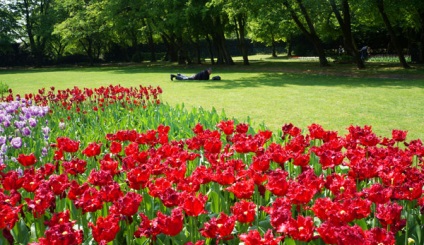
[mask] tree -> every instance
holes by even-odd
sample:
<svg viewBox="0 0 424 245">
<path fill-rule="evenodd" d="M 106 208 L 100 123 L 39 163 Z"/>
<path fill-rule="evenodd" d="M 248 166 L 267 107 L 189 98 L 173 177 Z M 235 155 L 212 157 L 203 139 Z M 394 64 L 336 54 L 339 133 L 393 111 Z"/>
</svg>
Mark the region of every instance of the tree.
<svg viewBox="0 0 424 245">
<path fill-rule="evenodd" d="M 229 0 L 225 1 L 221 0 L 213 0 L 212 2 L 217 5 L 222 7 L 222 8 L 228 16 L 229 20 L 232 21 L 239 47 L 242 54 L 243 60 L 243 65 L 249 65 L 248 50 L 246 38 L 246 34 L 249 16 L 252 14 L 253 9 L 256 9 L 253 4 L 253 1 L 236 0 Z"/>
<path fill-rule="evenodd" d="M 389 34 L 391 42 L 397 52 L 398 57 L 400 62 L 404 69 L 405 68 L 410 68 L 410 67 L 407 63 L 403 53 L 403 50 L 394 28 L 391 22 L 387 13 L 386 12 L 384 0 L 376 0 L 376 2 L 377 8 L 380 14 Z"/>
<path fill-rule="evenodd" d="M 36 65 L 41 65 L 45 58 L 47 45 L 50 40 L 53 28 L 54 23 L 53 21 L 55 13 L 51 7 L 52 3 L 52 0 L 42 0 L 38 1 L 32 0 L 24 0 L 20 1 L 16 1 L 16 6 L 19 11 L 25 32 L 25 35 L 21 35 L 21 40 L 29 46 L 32 54 L 34 55 Z"/>
<path fill-rule="evenodd" d="M 155 47 L 153 43 L 153 33 L 150 21 L 153 17 L 157 9 L 152 5 L 155 3 L 148 1 L 126 0 L 118 0 L 116 1 L 107 1 L 104 10 L 106 19 L 113 20 L 110 28 L 113 33 L 112 38 L 113 41 L 125 47 L 131 46 L 133 55 L 130 58 L 126 48 L 124 49 L 127 60 L 139 62 L 142 61 L 142 57 L 140 45 L 144 41 L 150 44 L 149 48 L 151 52 L 150 59 L 152 62 L 156 61 Z"/>
<path fill-rule="evenodd" d="M 261 4 L 260 7 L 256 7 L 259 9 L 255 14 L 251 16 L 249 24 L 249 37 L 254 41 L 264 43 L 268 47 L 272 47 L 272 56 L 277 58 L 276 45 L 280 40 L 286 42 L 287 50 L 287 55 L 290 56 L 291 54 L 291 37 L 299 34 L 299 30 L 295 24 L 291 20 L 291 18 L 288 12 L 284 11 L 283 6 L 278 6 L 265 4 Z"/>
<path fill-rule="evenodd" d="M 178 61 L 179 64 L 191 63 L 189 52 L 186 46 L 188 38 L 187 27 L 188 29 L 186 14 L 185 12 L 186 8 L 187 1 L 159 0 L 155 2 L 157 7 L 156 10 L 157 10 L 156 15 L 152 21 L 167 48 L 167 52 L 166 56 L 168 60 L 173 62 Z"/>
<path fill-rule="evenodd" d="M 67 0 L 63 1 L 58 1 L 57 4 L 62 4 L 63 8 L 68 10 L 68 17 L 63 21 L 55 25 L 55 29 L 54 33 L 61 36 L 64 39 L 73 42 L 82 48 L 87 55 L 91 65 L 99 58 L 105 46 L 105 43 L 110 40 L 110 22 L 104 18 L 104 2 L 100 0 L 87 0 L 83 1 L 79 0 Z"/>
<path fill-rule="evenodd" d="M 18 37 L 16 31 L 15 31 L 18 27 L 18 25 L 16 11 L 13 11 L 13 5 L 1 2 L 0 3 L 0 44 L 5 45 L 3 44 L 8 44 L 14 41 L 14 39 Z"/>
<path fill-rule="evenodd" d="M 288 0 L 282 0 L 283 4 L 289 12 L 293 20 L 298 27 L 306 37 L 312 43 L 317 54 L 319 59 L 320 66 L 328 66 L 329 64 L 325 54 L 325 51 L 320 38 L 315 28 L 314 23 L 306 6 L 302 0 L 296 0 L 292 1 Z"/>
<path fill-rule="evenodd" d="M 336 0 L 329 0 L 330 5 L 335 16 L 339 24 L 343 37 L 344 47 L 347 53 L 349 53 L 353 58 L 358 68 L 361 69 L 365 68 L 364 63 L 359 54 L 356 42 L 353 37 L 352 31 L 351 16 L 350 6 L 349 5 L 348 0 L 341 0 L 336 3 Z"/>
<path fill-rule="evenodd" d="M 234 62 L 230 53 L 227 46 L 225 34 L 226 34 L 226 28 L 229 24 L 229 20 L 228 16 L 223 9 L 224 7 L 222 2 L 216 2 L 212 3 L 206 2 L 205 5 L 206 8 L 202 20 L 205 24 L 205 28 L 207 28 L 207 33 L 206 40 L 212 44 L 216 52 L 217 56 L 217 64 L 224 64 L 233 65 Z"/>
</svg>

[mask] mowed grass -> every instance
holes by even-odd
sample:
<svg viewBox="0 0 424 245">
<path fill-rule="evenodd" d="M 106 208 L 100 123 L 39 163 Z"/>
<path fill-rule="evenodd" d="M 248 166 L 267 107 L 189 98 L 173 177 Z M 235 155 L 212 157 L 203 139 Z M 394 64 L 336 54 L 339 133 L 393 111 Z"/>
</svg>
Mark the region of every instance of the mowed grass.
<svg viewBox="0 0 424 245">
<path fill-rule="evenodd" d="M 219 112 L 224 110 L 228 118 L 235 118 L 241 122 L 247 122 L 249 117 L 252 126 L 258 129 L 264 126 L 275 132 L 280 131 L 284 124 L 291 123 L 305 130 L 313 123 L 321 124 L 326 130 L 334 130 L 344 135 L 350 125 L 360 126 L 369 125 L 378 136 L 390 137 L 393 129 L 408 130 L 408 140 L 420 138 L 424 140 L 424 67 L 415 65 L 414 69 L 404 70 L 396 64 L 368 63 L 366 70 L 357 70 L 354 65 L 335 64 L 327 68 L 319 67 L 316 61 L 310 61 L 302 59 L 288 59 L 284 58 L 272 59 L 267 56 L 256 56 L 251 59 L 251 66 L 243 66 L 238 62 L 233 66 L 212 66 L 214 75 L 221 75 L 222 81 L 170 81 L 170 73 L 181 73 L 190 75 L 208 67 L 207 65 L 180 66 L 168 63 L 146 63 L 135 65 L 106 65 L 95 67 L 0 69 L 0 82 L 6 83 L 16 94 L 35 93 L 40 88 L 49 88 L 53 86 L 57 89 L 66 89 L 74 86 L 91 88 L 113 84 L 119 84 L 126 87 L 142 85 L 160 86 L 163 90 L 162 100 L 171 105 L 184 104 L 185 108 L 202 107 L 209 110 L 214 108 Z"/>
</svg>

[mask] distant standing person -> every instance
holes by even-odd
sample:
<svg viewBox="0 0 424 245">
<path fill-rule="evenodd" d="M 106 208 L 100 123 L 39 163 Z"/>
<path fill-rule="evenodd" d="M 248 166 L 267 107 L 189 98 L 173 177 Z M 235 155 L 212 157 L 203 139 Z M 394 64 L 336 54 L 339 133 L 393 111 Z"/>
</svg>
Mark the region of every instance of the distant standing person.
<svg viewBox="0 0 424 245">
<path fill-rule="evenodd" d="M 212 69 L 210 68 L 207 69 L 202 71 L 194 75 L 190 76 L 188 76 L 180 74 L 175 75 L 173 74 L 170 75 L 172 82 L 174 78 L 178 80 L 209 80 L 210 78 L 210 74 L 212 73 Z"/>
<path fill-rule="evenodd" d="M 363 47 L 362 47 L 360 51 L 361 58 L 364 62 L 367 58 L 368 59 L 369 54 L 371 50 L 370 47 L 366 46 L 365 46 Z"/>
<path fill-rule="evenodd" d="M 339 45 L 338 52 L 339 55 L 343 55 L 344 53 L 344 49 L 342 45 Z"/>
</svg>

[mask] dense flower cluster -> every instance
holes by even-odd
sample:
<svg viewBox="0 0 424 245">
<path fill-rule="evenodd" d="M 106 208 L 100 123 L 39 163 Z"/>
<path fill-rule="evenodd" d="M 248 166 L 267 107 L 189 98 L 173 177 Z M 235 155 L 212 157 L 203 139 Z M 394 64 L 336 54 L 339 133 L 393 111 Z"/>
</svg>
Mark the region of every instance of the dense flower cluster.
<svg viewBox="0 0 424 245">
<path fill-rule="evenodd" d="M 52 218 L 39 244 L 62 244 L 66 240 L 68 244 L 79 244 L 88 234 L 74 225 L 80 217 L 71 220 L 67 209 L 57 212 L 57 198 L 70 200 L 82 215 L 97 214 L 97 219 L 86 224 L 91 230 L 92 238 L 101 245 L 115 239 L 123 225 L 122 221 L 133 228 L 133 239 L 147 238 L 154 242 L 161 235 L 172 237 L 179 235 L 186 225 L 191 234 L 178 242 L 203 244 L 208 241 L 242 241 L 246 244 L 277 244 L 285 239 L 309 242 L 319 239 L 328 244 L 395 244 L 395 235 L 399 232 L 405 232 L 406 220 L 404 213 L 424 206 L 422 191 L 424 180 L 422 165 L 424 147 L 420 139 L 405 143 L 406 131 L 393 130 L 393 138 L 378 138 L 369 127 L 349 127 L 349 133 L 343 137 L 316 124 L 310 125 L 308 134 L 302 134 L 300 129 L 289 124 L 282 127 L 282 140 L 271 142 L 272 132 L 262 131 L 252 135 L 247 133 L 248 124 L 235 125 L 232 120 L 219 123 L 216 130 L 206 129 L 199 123 L 193 130 L 194 137 L 178 140 L 168 140 L 170 127 L 161 125 L 157 129 L 140 132 L 133 130 L 121 130 L 106 135 L 105 143 L 92 142 L 85 146 L 67 137 L 58 137 L 55 146 L 55 164 L 47 163 L 40 168 L 31 167 L 36 160 L 32 155 L 18 156 L 18 161 L 26 170 L 22 173 L 12 170 L 1 173 L 1 213 L 0 228 L 10 230 L 16 224 L 24 205 L 36 218 L 51 213 Z M 21 198 L 25 191 L 32 193 L 33 198 Z M 91 169 L 87 167 L 87 160 L 97 162 Z M 156 210 L 152 205 L 152 201 L 162 207 Z M 82 153 L 85 159 L 76 157 L 78 152 Z M 404 210 L 406 201 L 410 210 Z M 193 223 L 191 219 L 198 219 L 202 221 Z M 366 225 L 368 221 L 372 221 L 372 225 Z"/>
<path fill-rule="evenodd" d="M 81 104 L 87 102 L 92 102 L 92 111 L 102 110 L 109 105 L 118 103 L 125 107 L 128 105 L 145 106 L 151 103 L 156 104 L 160 103 L 159 95 L 163 92 L 159 86 L 155 88 L 151 86 L 145 87 L 141 85 L 138 88 L 132 87 L 127 88 L 119 85 L 110 85 L 108 86 L 104 86 L 97 88 L 84 88 L 82 89 L 76 86 L 72 89 L 60 90 L 56 91 L 55 87 L 50 87 L 50 91 L 43 88 L 38 90 L 38 93 L 31 94 L 27 94 L 24 96 L 26 100 L 32 100 L 37 105 L 45 106 L 54 104 L 62 107 L 68 110 L 74 109 L 79 112 L 81 109 Z M 9 96 L 5 99 L 9 102 L 12 96 Z"/>
<path fill-rule="evenodd" d="M 47 125 L 45 118 L 49 111 L 49 106 L 41 106 L 33 105 L 31 100 L 21 99 L 18 96 L 17 100 L 6 102 L 0 102 L 0 165 L 4 164 L 5 161 L 8 161 L 11 156 L 10 149 L 19 149 L 30 146 L 26 143 L 34 137 L 40 137 L 39 141 L 43 142 L 49 138 L 50 129 Z M 47 150 L 45 147 L 44 152 Z"/>
<path fill-rule="evenodd" d="M 91 243 L 144 244 L 148 242 L 160 244 L 245 244 L 274 245 L 283 243 L 292 244 L 296 241 L 312 244 L 387 244 L 404 243 L 413 238 L 422 241 L 420 231 L 424 201 L 423 189 L 424 181 L 423 163 L 424 147 L 420 139 L 406 142 L 407 131 L 393 130 L 391 138 L 377 137 L 369 126 L 349 126 L 347 135 L 341 136 L 337 132 L 324 130 L 320 125 L 311 124 L 305 132 L 291 124 L 283 125 L 280 137 L 267 130 L 251 133 L 249 125 L 228 120 L 219 121 L 214 128 L 205 128 L 204 124 L 197 123 L 189 134 L 170 136 L 171 126 L 161 125 L 141 132 L 135 129 L 118 129 L 89 141 L 62 136 L 51 138 L 50 128 L 38 122 L 53 108 L 80 115 L 85 115 L 89 107 L 92 112 L 103 111 L 115 103 L 121 108 L 143 107 L 159 103 L 160 88 L 127 88 L 112 86 L 95 89 L 71 89 L 55 93 L 53 87 L 46 93 L 43 88 L 37 95 L 26 95 L 24 99 L 0 103 L 2 161 L 0 165 L 0 228 L 3 236 L 0 240 L 25 244 L 74 244 Z M 49 142 L 48 147 L 32 148 L 24 141 L 26 135 L 36 141 Z M 62 120 L 56 128 L 60 133 L 64 126 Z M 33 128 L 37 125 L 39 133 L 35 135 Z M 13 149 L 13 153 L 3 150 L 8 148 Z"/>
</svg>

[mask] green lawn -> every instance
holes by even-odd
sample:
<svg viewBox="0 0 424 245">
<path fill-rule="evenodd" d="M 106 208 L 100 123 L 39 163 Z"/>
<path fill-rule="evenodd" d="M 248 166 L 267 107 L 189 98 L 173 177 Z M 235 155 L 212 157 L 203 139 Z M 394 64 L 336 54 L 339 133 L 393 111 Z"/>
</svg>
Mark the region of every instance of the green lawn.
<svg viewBox="0 0 424 245">
<path fill-rule="evenodd" d="M 354 65 L 335 64 L 327 68 L 321 68 L 315 62 L 299 59 L 272 59 L 267 56 L 252 57 L 250 66 L 244 66 L 238 63 L 233 66 L 212 66 L 214 75 L 221 75 L 222 81 L 170 81 L 170 73 L 178 73 L 192 74 L 208 66 L 206 65 L 181 66 L 166 63 L 114 66 L 55 68 L 0 69 L 0 82 L 6 83 L 15 93 L 22 94 L 36 91 L 40 88 L 54 86 L 59 90 L 74 86 L 85 87 L 96 87 L 117 84 L 124 86 L 152 85 L 162 87 L 164 92 L 162 97 L 163 101 L 171 105 L 184 103 L 185 107 L 202 107 L 206 109 L 215 108 L 219 111 L 224 110 L 229 118 L 235 117 L 240 121 L 246 121 L 249 116 L 253 126 L 257 129 L 262 122 L 273 131 L 281 130 L 281 126 L 289 122 L 304 129 L 312 123 L 318 123 L 328 130 L 335 130 L 344 134 L 348 125 L 371 125 L 377 134 L 383 136 L 390 136 L 392 129 L 409 130 L 408 139 L 424 138 L 424 66 L 417 66 L 413 69 L 403 70 L 395 64 L 367 63 L 367 70 L 357 70 Z"/>
</svg>

